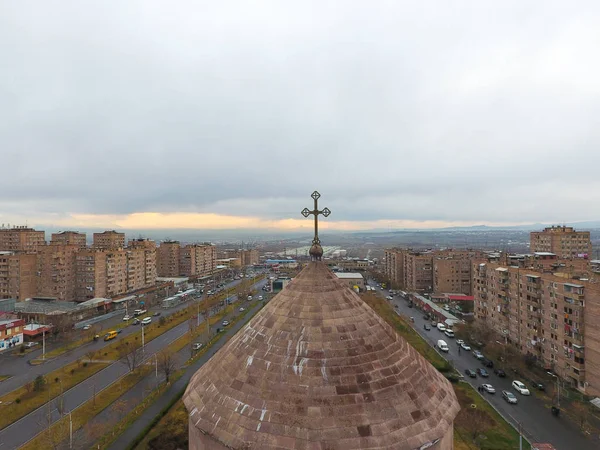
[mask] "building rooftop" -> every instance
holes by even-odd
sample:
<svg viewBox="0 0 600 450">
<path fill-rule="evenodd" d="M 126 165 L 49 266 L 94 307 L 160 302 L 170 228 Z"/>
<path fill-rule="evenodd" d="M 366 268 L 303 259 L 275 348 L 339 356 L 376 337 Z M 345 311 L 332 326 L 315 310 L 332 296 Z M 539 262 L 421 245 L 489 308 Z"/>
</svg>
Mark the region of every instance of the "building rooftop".
<svg viewBox="0 0 600 450">
<path fill-rule="evenodd" d="M 343 279 L 356 279 L 358 278 L 363 279 L 363 275 L 360 273 L 339 272 L 337 272 L 335 273 L 335 274 L 338 278 Z"/>
<path fill-rule="evenodd" d="M 205 448 L 199 442 L 211 441 L 213 448 L 277 450 L 292 449 L 382 449 L 391 448 L 405 450 L 423 448 L 451 433 L 452 423 L 460 408 L 450 383 L 351 290 L 330 271 L 324 262 L 310 263 L 242 329 L 199 369 L 188 385 L 184 397 L 190 420 L 190 448 Z"/>
</svg>

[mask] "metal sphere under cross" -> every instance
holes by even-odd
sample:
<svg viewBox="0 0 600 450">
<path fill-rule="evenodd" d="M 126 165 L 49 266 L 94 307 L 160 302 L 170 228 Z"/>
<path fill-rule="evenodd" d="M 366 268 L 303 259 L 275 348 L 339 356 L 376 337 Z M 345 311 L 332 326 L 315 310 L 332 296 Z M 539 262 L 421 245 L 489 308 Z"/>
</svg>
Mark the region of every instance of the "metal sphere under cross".
<svg viewBox="0 0 600 450">
<path fill-rule="evenodd" d="M 313 245 L 315 244 L 320 245 L 320 241 L 318 235 L 318 215 L 320 214 L 324 216 L 324 217 L 328 217 L 332 212 L 326 207 L 322 210 L 318 210 L 318 200 L 321 196 L 318 191 L 314 191 L 311 196 L 314 200 L 314 210 L 309 210 L 308 208 L 304 208 L 301 213 L 304 217 L 308 217 L 310 214 L 314 215 L 314 228 L 315 232 L 313 241 Z"/>
</svg>

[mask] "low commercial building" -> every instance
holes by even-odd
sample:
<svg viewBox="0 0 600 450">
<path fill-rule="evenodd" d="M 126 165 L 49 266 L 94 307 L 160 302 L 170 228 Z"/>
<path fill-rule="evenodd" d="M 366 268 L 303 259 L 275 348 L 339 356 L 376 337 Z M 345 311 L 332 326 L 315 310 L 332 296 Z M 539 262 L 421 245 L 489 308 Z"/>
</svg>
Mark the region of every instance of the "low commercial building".
<svg viewBox="0 0 600 450">
<path fill-rule="evenodd" d="M 0 352 L 8 350 L 20 345 L 23 343 L 23 328 L 25 325 L 25 321 L 17 318 L 15 319 L 0 319 Z"/>
<path fill-rule="evenodd" d="M 365 291 L 365 283 L 363 275 L 360 273 L 338 272 L 334 274 L 344 282 L 352 289 L 356 286 L 361 291 Z"/>
</svg>

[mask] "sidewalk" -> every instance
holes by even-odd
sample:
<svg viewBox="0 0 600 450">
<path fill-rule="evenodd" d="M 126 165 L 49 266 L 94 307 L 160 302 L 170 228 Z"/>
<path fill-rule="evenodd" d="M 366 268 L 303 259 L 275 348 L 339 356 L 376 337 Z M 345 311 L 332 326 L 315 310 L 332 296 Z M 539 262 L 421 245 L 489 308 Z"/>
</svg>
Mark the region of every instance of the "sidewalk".
<svg viewBox="0 0 600 450">
<path fill-rule="evenodd" d="M 261 305 L 262 304 L 258 303 L 251 307 L 246 320 L 237 323 L 221 335 L 221 339 L 214 345 L 210 349 L 188 368 L 181 378 L 169 386 L 155 402 L 143 412 L 141 416 L 108 448 L 111 450 L 122 450 L 128 447 L 134 440 L 174 398 L 180 394 L 186 387 L 191 378 L 201 366 L 205 363 L 227 342 L 227 338 L 231 337 L 246 324 Z M 187 348 L 182 350 L 189 352 Z"/>
</svg>

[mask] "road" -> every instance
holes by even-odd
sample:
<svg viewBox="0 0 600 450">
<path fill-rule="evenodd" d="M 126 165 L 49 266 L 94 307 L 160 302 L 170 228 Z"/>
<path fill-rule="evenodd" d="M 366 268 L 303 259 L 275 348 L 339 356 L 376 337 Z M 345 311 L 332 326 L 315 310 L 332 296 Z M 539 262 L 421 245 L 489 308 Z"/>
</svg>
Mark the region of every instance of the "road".
<svg viewBox="0 0 600 450">
<path fill-rule="evenodd" d="M 12 378 L 0 383 L 0 396 L 12 391 L 35 379 L 39 375 L 45 375 L 81 358 L 85 358 L 85 354 L 90 351 L 97 351 L 112 343 L 112 341 L 106 342 L 101 339 L 95 342 L 92 340 L 87 344 L 70 351 L 41 365 L 32 366 L 29 362 L 34 359 L 41 358 L 42 354 L 41 348 L 22 357 L 5 354 L 0 355 L 0 375 L 12 375 Z M 192 300 L 168 309 L 164 309 L 159 306 L 151 307 L 148 312 L 160 311 L 166 317 L 190 306 L 194 300 Z M 119 315 L 98 324 L 106 331 L 122 323 L 122 316 Z M 139 327 L 132 325 L 124 328 L 118 339 L 139 331 Z M 243 280 L 235 280 L 225 285 L 225 289 L 232 288 Z M 81 331 L 81 338 L 85 337 L 85 332 Z"/>
<path fill-rule="evenodd" d="M 532 442 L 547 442 L 553 444 L 557 450 L 598 450 L 600 444 L 584 437 L 576 427 L 566 420 L 552 416 L 550 410 L 544 406 L 543 401 L 535 397 L 535 392 L 530 396 L 524 396 L 516 392 L 511 386 L 513 380 L 508 373 L 506 378 L 499 378 L 491 369 L 489 378 L 478 377 L 475 379 L 465 376 L 465 380 L 476 388 L 482 384 L 487 383 L 492 384 L 496 390 L 496 394 L 483 394 L 496 410 L 508 421 L 517 427 L 521 424 L 525 436 Z M 459 355 L 458 346 L 453 338 L 449 338 L 443 333 L 433 328 L 429 331 L 424 330 L 423 324 L 430 322 L 423 319 L 423 314 L 419 309 L 409 307 L 408 302 L 398 295 L 390 302 L 397 306 L 396 311 L 403 316 L 415 318 L 414 328 L 433 348 L 440 338 L 447 342 L 450 349 L 448 353 L 442 353 L 443 357 L 452 362 L 456 369 L 464 375 L 466 369 L 474 370 L 483 366 L 470 352 L 462 350 Z M 507 403 L 501 396 L 501 390 L 509 390 L 518 397 L 518 404 L 514 405 Z M 384 297 L 389 295 L 389 291 L 383 291 L 378 288 L 376 293 Z M 369 283 L 374 286 L 374 281 Z"/>
<path fill-rule="evenodd" d="M 51 423 L 59 419 L 60 415 L 55 406 L 55 400 L 36 410 L 0 431 L 0 442 L 4 445 L 1 450 L 15 449 L 22 445 L 35 436 Z M 98 392 L 107 387 L 128 372 L 127 366 L 121 362 L 117 361 L 64 393 L 64 404 L 67 411 L 72 410 L 89 400 Z M 161 350 L 169 344 L 186 333 L 190 327 L 186 321 L 162 334 L 145 345 L 145 358 L 151 358 L 153 354 Z M 267 281 L 261 280 L 253 286 L 260 289 Z M 212 328 L 223 327 L 218 324 Z M 201 324 L 204 318 L 200 318 Z M 243 304 L 248 302 L 239 302 Z"/>
</svg>

